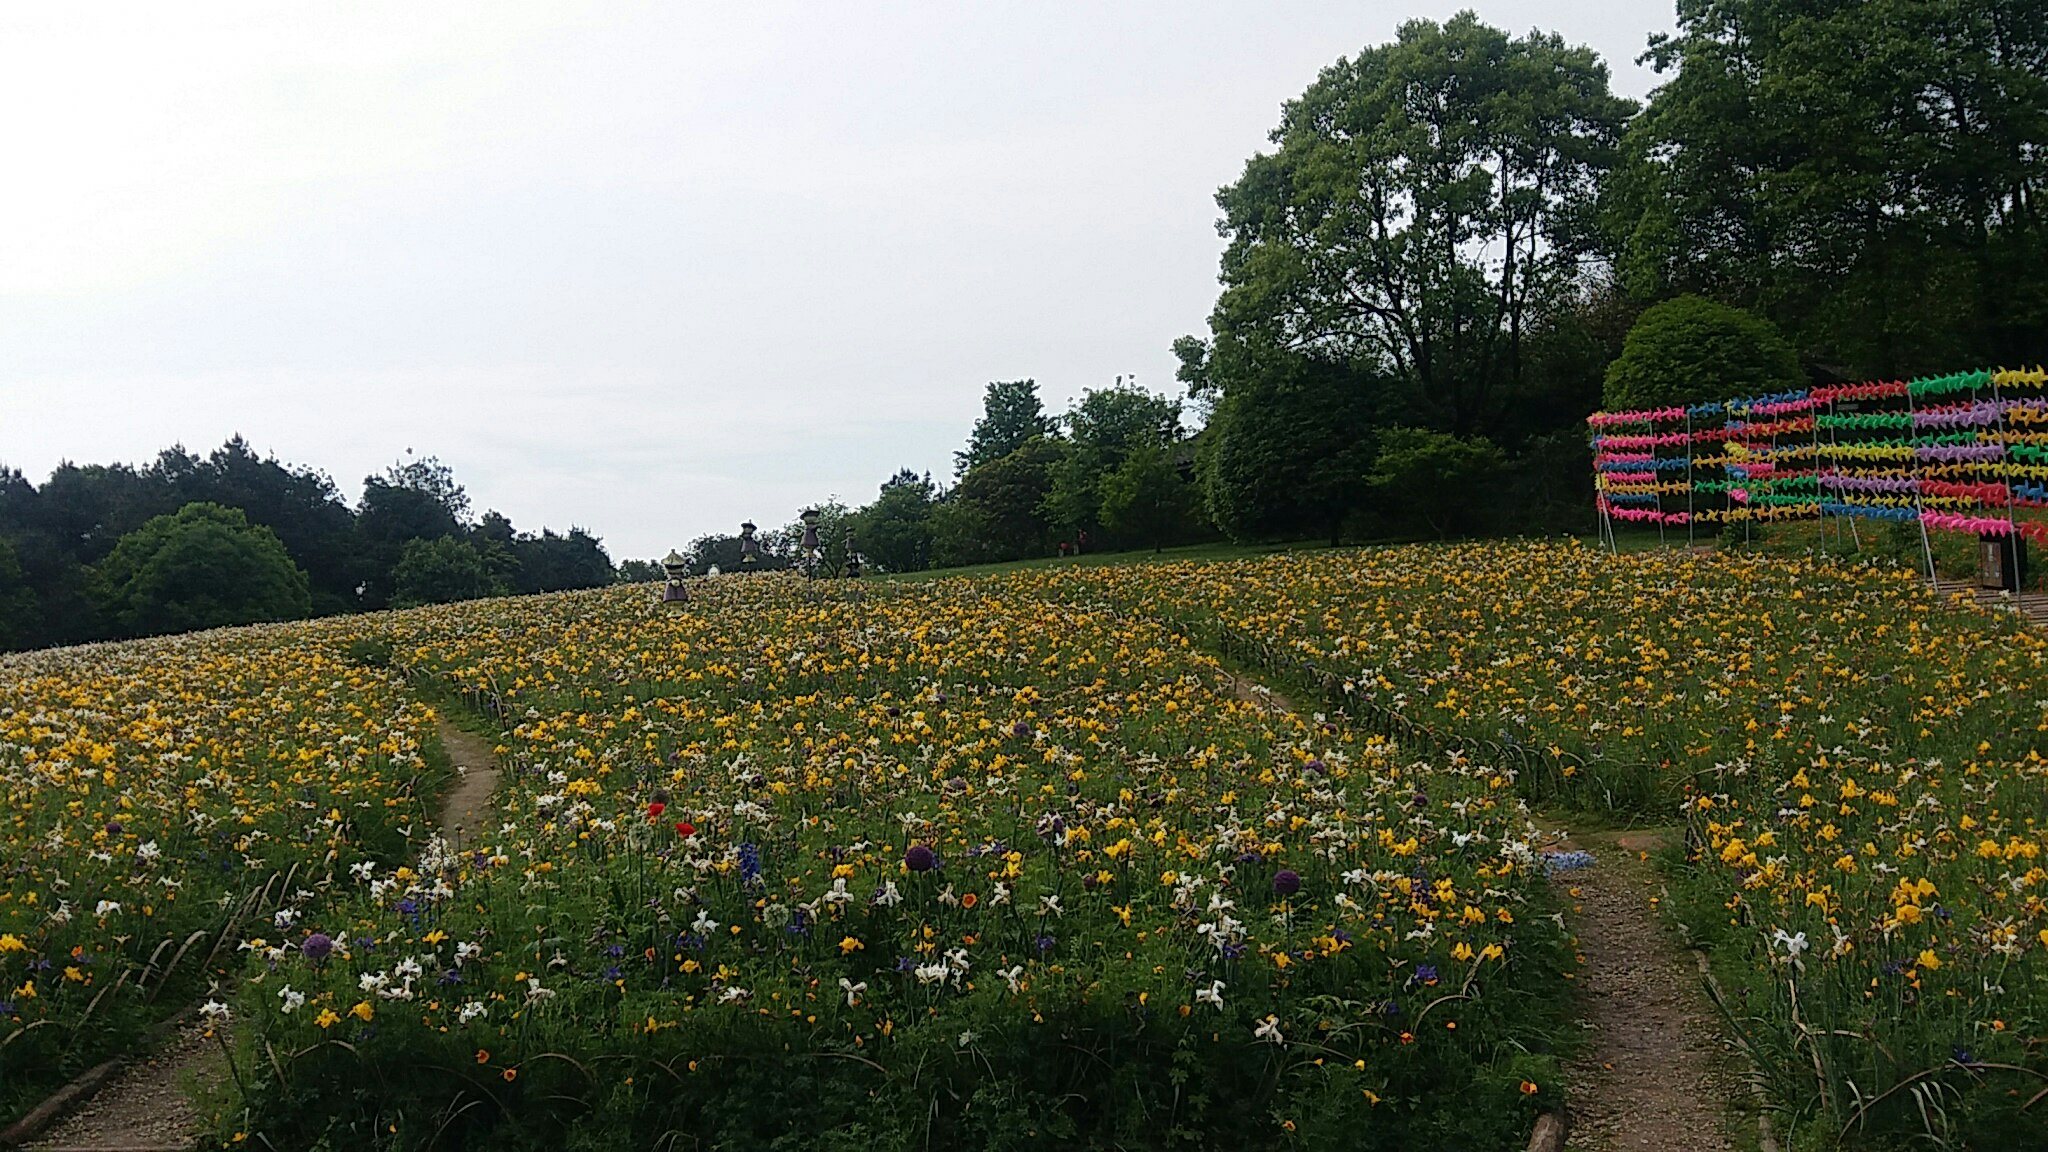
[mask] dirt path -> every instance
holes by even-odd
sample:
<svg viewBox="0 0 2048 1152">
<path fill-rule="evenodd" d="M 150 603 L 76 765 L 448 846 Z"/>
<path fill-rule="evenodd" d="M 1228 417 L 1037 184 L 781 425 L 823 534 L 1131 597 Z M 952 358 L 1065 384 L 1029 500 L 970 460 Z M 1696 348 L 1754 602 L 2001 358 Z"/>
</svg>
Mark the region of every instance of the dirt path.
<svg viewBox="0 0 2048 1152">
<path fill-rule="evenodd" d="M 442 743 L 458 773 L 458 778 L 443 799 L 440 821 L 441 832 L 451 848 L 466 847 L 479 831 L 487 828 L 492 812 L 491 801 L 497 787 L 501 772 L 492 745 L 483 738 L 458 727 L 443 718 L 440 722 L 439 733 Z"/>
<path fill-rule="evenodd" d="M 171 1043 L 153 1055 L 128 1065 L 78 1109 L 28 1146 L 38 1152 L 184 1152 L 194 1147 L 204 1126 L 191 1098 L 193 1085 L 220 1084 L 228 1069 L 220 1041 L 209 1036 L 203 1024 L 195 1023 L 182 1028 Z M 451 847 L 461 848 L 488 826 L 500 771 L 491 743 L 441 718 L 438 733 L 458 776 L 441 800 L 440 829 Z"/>
<path fill-rule="evenodd" d="M 1588 1048 L 1568 1071 L 1567 1090 L 1571 1111 L 1567 1149 L 1589 1152 L 1733 1152 L 1729 1103 L 1734 1097 L 1727 1056 L 1692 957 L 1660 921 L 1653 902 L 1661 889 L 1642 855 L 1663 846 L 1659 832 L 1624 832 L 1585 835 L 1557 847 L 1590 850 L 1596 859 L 1592 867 L 1564 873 L 1553 881 L 1570 900 L 1570 922 L 1585 962 L 1577 978 Z M 1293 711 L 1294 703 L 1248 676 L 1230 675 L 1232 696 L 1270 711 Z"/>
<path fill-rule="evenodd" d="M 1735 1147 L 1728 1136 L 1733 1089 L 1726 1067 L 1727 1059 L 1693 959 L 1659 920 L 1654 903 L 1660 888 L 1640 854 L 1662 847 L 1657 832 L 1624 832 L 1577 836 L 1561 847 L 1591 851 L 1593 866 L 1560 874 L 1553 881 L 1570 901 L 1569 919 L 1584 963 L 1578 978 L 1588 1048 L 1566 1073 L 1571 1120 L 1568 1148 L 1597 1152 L 1727 1152 Z"/>
<path fill-rule="evenodd" d="M 225 1072 L 225 1060 L 219 1042 L 209 1036 L 204 1024 L 194 1022 L 181 1029 L 166 1047 L 147 1059 L 124 1068 L 106 1087 L 29 1147 L 47 1152 L 87 1152 L 181 1152 L 192 1147 L 202 1123 L 189 1093 L 194 1083 L 217 1082 Z"/>
</svg>

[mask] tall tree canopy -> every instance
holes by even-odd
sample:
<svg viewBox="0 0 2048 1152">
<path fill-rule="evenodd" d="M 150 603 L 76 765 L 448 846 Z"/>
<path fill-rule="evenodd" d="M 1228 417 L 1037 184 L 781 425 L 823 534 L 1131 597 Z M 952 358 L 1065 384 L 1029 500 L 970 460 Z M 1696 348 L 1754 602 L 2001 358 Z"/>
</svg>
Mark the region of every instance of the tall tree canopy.
<svg viewBox="0 0 2048 1152">
<path fill-rule="evenodd" d="M 1523 333 L 1533 312 L 1575 287 L 1581 259 L 1594 249 L 1596 182 L 1611 163 L 1632 104 L 1611 94 L 1608 71 L 1595 53 L 1540 32 L 1513 38 L 1464 12 L 1445 24 L 1420 19 L 1402 25 L 1397 40 L 1329 66 L 1300 98 L 1285 105 L 1273 152 L 1254 156 L 1237 182 L 1218 193 L 1228 245 L 1221 272 L 1225 287 L 1210 324 L 1217 344 L 1247 343 L 1390 374 L 1407 387 L 1409 402 L 1428 423 L 1463 435 L 1487 428 L 1523 375 Z"/>
<path fill-rule="evenodd" d="M 454 480 L 452 470 L 432 456 L 392 466 L 381 475 L 367 476 L 356 520 L 358 544 L 365 566 L 363 605 L 374 609 L 392 601 L 395 570 L 408 542 L 462 536 L 470 503 L 465 490 Z"/>
<path fill-rule="evenodd" d="M 1181 440 L 1180 401 L 1176 397 L 1152 394 L 1120 379 L 1113 387 L 1086 390 L 1081 400 L 1062 419 L 1069 449 L 1055 471 L 1047 509 L 1053 524 L 1065 532 L 1095 531 L 1107 525 L 1103 509 L 1104 483 L 1135 453 L 1169 449 Z"/>
<path fill-rule="evenodd" d="M 884 571 L 903 572 L 922 570 L 930 565 L 933 539 L 932 516 L 937 495 L 931 478 L 904 468 L 882 485 L 877 499 L 858 513 L 857 528 L 861 550 Z"/>
<path fill-rule="evenodd" d="M 984 412 L 972 429 L 966 449 L 956 454 L 956 474 L 963 475 L 979 465 L 1007 456 L 1037 437 L 1053 435 L 1057 423 L 1045 414 L 1034 379 L 1014 381 L 990 382 L 984 391 Z"/>
<path fill-rule="evenodd" d="M 1611 221 L 1625 248 L 1624 268 L 1630 289 L 1651 298 L 1677 291 L 1699 291 L 1756 308 L 1787 331 L 1801 351 L 1845 376 L 1904 376 L 1986 362 L 2015 362 L 2041 357 L 2048 339 L 2048 287 L 2037 273 L 2048 244 L 2041 194 L 2048 179 L 2048 4 L 2027 0 L 1680 0 L 1677 33 L 1654 38 L 1647 58 L 1669 77 L 1627 134 L 1627 159 L 1611 196 Z"/>
</svg>

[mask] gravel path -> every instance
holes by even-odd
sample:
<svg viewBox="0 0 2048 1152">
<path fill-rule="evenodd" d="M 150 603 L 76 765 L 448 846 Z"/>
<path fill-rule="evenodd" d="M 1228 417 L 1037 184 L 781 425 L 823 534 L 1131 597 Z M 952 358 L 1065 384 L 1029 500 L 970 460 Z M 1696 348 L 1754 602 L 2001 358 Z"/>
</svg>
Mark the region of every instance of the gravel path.
<svg viewBox="0 0 2048 1152">
<path fill-rule="evenodd" d="M 1723 1047 L 1693 959 L 1658 919 L 1655 878 L 1637 854 L 1660 846 L 1654 833 L 1607 833 L 1580 837 L 1568 845 L 1594 852 L 1595 865 L 1556 878 L 1571 900 L 1570 922 L 1585 962 L 1578 977 L 1583 1023 L 1590 1033 L 1589 1047 L 1566 1075 L 1572 1120 L 1568 1148 L 1596 1152 L 1728 1152 L 1729 1102 L 1734 1097 Z"/>
<path fill-rule="evenodd" d="M 440 722 L 439 734 L 444 747 L 458 772 L 458 780 L 443 798 L 440 827 L 451 848 L 464 847 L 479 831 L 487 829 L 492 811 L 491 799 L 497 787 L 501 771 L 491 744 L 483 738 L 460 728 L 444 719 Z"/>
<path fill-rule="evenodd" d="M 201 1120 L 189 1096 L 188 1085 L 220 1077 L 226 1071 L 223 1053 L 202 1022 L 188 1025 L 157 1055 L 124 1069 L 109 1085 L 29 1147 L 50 1152 L 67 1149 L 98 1150 L 190 1149 Z"/>
<path fill-rule="evenodd" d="M 195 1146 L 203 1125 L 190 1097 L 192 1084 L 219 1083 L 228 1069 L 219 1041 L 209 1037 L 203 1024 L 196 1023 L 180 1031 L 174 1041 L 152 1057 L 127 1066 L 86 1103 L 28 1147 L 45 1152 L 182 1152 Z M 438 734 L 459 776 L 443 798 L 439 827 L 452 847 L 461 847 L 488 826 L 500 771 L 491 743 L 442 719 Z"/>
</svg>

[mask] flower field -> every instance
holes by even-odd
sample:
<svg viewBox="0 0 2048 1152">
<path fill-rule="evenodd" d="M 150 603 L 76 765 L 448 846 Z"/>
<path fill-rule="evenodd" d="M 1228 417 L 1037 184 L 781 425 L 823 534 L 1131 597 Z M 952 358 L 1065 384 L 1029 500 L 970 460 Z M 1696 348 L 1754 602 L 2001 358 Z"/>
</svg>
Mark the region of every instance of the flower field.
<svg viewBox="0 0 2048 1152">
<path fill-rule="evenodd" d="M 397 658 L 478 700 L 506 722 L 502 822 L 475 850 L 398 877 L 369 876 L 347 909 L 300 926 L 324 942 L 257 966 L 239 1001 L 245 1051 L 258 1079 L 249 1125 L 273 1141 L 558 1147 L 833 1147 L 1273 1146 L 1507 1147 L 1557 1092 L 1549 1045 L 1568 959 L 1519 800 L 1504 775 L 1468 760 L 1419 763 L 1382 740 L 1239 700 L 1216 662 L 1161 625 L 961 581 L 848 588 L 763 576 L 708 583 L 687 612 L 661 613 L 641 588 L 425 610 L 388 619 Z"/>
<path fill-rule="evenodd" d="M 662 610 L 641 587 L 533 597 L 18 658 L 0 666 L 0 782 L 9 792 L 0 911 L 0 1084 L 47 1088 L 234 968 L 236 1084 L 223 1136 L 336 1147 L 1514 1147 L 1560 1094 L 1574 958 L 1529 810 L 1677 829 L 1667 873 L 1676 910 L 1713 959 L 1727 1023 L 1801 1147 L 2048 1147 L 2048 638 L 2014 621 L 1939 600 L 1907 572 L 1795 558 L 1661 553 L 1611 557 L 1578 545 L 1530 543 L 1321 553 L 1243 561 L 1045 569 L 925 582 L 817 583 L 773 575 L 700 581 L 687 609 Z M 438 755 L 428 699 L 490 729 L 506 769 L 493 818 L 458 853 L 422 836 Z M 1245 664 L 1296 696 L 1296 712 L 1270 707 L 1231 674 Z"/>
<path fill-rule="evenodd" d="M 347 663 L 302 628 L 271 628 L 0 659 L 0 1048 L 0 1120 L 14 1115 L 82 1068 L 134 1045 L 146 1028 L 185 1007 L 215 979 L 241 967 L 238 943 L 261 949 L 294 933 L 295 924 L 357 862 L 404 859 L 408 828 L 425 832 L 423 795 L 435 776 L 427 758 L 431 712 L 405 695 L 394 677 Z"/>
<path fill-rule="evenodd" d="M 1357 713 L 1391 712 L 1414 722 L 1429 743 L 1461 746 L 1490 761 L 1522 765 L 1521 786 L 1561 807 L 1684 827 L 1689 856 L 1673 878 L 1691 930 L 1710 945 L 1728 993 L 1730 1026 L 1797 1127 L 1853 1146 L 1920 1135 L 1968 1148 L 2048 1145 L 2048 777 L 2048 639 L 2014 620 L 1943 603 L 1909 572 L 1795 560 L 1662 553 L 1610 556 L 1576 545 L 1532 544 L 1403 549 L 1235 564 L 1060 574 L 1068 596 L 1109 596 L 1138 610 L 1178 618 L 1261 661 L 1329 687 Z"/>
</svg>

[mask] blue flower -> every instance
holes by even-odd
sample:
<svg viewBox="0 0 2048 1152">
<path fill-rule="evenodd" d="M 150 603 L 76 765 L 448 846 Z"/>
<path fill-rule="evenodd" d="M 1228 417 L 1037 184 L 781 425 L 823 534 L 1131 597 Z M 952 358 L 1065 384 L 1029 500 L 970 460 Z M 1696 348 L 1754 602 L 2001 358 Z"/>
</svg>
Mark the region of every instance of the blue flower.
<svg viewBox="0 0 2048 1152">
<path fill-rule="evenodd" d="M 1592 866 L 1596 859 L 1591 852 L 1580 850 L 1564 852 L 1544 853 L 1543 858 L 1546 875 L 1554 875 L 1577 870 Z"/>
</svg>

